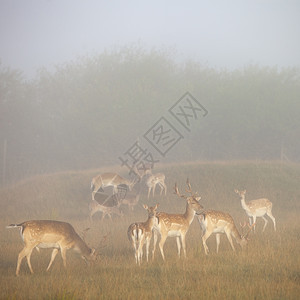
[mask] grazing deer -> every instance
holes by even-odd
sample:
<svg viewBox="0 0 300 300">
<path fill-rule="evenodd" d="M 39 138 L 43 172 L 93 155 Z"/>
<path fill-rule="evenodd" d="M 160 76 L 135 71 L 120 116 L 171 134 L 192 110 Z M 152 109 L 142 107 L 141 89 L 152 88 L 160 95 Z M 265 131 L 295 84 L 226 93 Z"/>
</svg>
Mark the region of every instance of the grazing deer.
<svg viewBox="0 0 300 300">
<path fill-rule="evenodd" d="M 128 186 L 128 187 L 130 191 L 137 181 L 137 178 L 135 178 L 131 181 L 128 180 L 115 173 L 105 173 L 97 176 L 92 179 L 91 184 L 92 196 L 92 200 L 95 200 L 95 195 L 100 188 L 103 192 L 103 188 L 111 186 L 113 187 L 113 192 L 117 194 L 117 187 L 120 185 L 124 184 Z"/>
<path fill-rule="evenodd" d="M 167 237 L 176 237 L 178 254 L 179 258 L 180 256 L 181 245 L 182 246 L 184 255 L 186 258 L 186 248 L 185 237 L 194 218 L 195 214 L 201 213 L 203 209 L 199 202 L 201 198 L 192 192 L 190 183 L 187 181 L 188 188 L 187 190 L 192 196 L 185 196 L 180 194 L 177 186 L 175 183 L 175 194 L 182 198 L 186 199 L 186 210 L 184 214 L 170 214 L 163 212 L 159 212 L 156 216 L 158 220 L 154 227 L 154 243 L 152 255 L 154 259 L 154 256 L 158 232 L 160 236 L 159 248 L 164 261 L 165 259 L 163 248 Z"/>
<path fill-rule="evenodd" d="M 120 204 L 123 205 L 128 205 L 129 210 L 133 211 L 134 210 L 134 206 L 136 206 L 137 205 L 139 201 L 140 195 L 138 192 L 136 195 L 129 195 L 127 194 L 124 199 L 120 200 Z"/>
<path fill-rule="evenodd" d="M 236 193 L 240 196 L 241 204 L 243 208 L 248 216 L 250 225 L 254 224 L 254 232 L 255 230 L 256 217 L 262 217 L 265 223 L 264 222 L 263 233 L 267 225 L 268 221 L 265 217 L 265 214 L 269 216 L 273 222 L 274 226 L 274 230 L 276 231 L 276 225 L 274 216 L 272 214 L 272 203 L 269 199 L 264 198 L 253 200 L 246 202 L 245 199 L 246 190 L 241 191 L 235 190 Z"/>
<path fill-rule="evenodd" d="M 251 230 L 251 226 L 247 234 L 243 236 L 240 235 L 236 227 L 233 219 L 230 214 L 219 211 L 211 210 L 207 210 L 197 216 L 199 222 L 203 232 L 202 241 L 206 256 L 209 252 L 209 250 L 206 241 L 212 233 L 216 233 L 217 254 L 219 250 L 220 238 L 220 233 L 225 233 L 234 252 L 235 248 L 233 244 L 232 237 L 234 237 L 237 243 L 243 248 L 247 245 L 247 237 Z"/>
<path fill-rule="evenodd" d="M 120 204 L 119 204 L 115 206 L 107 206 L 99 204 L 97 201 L 93 200 L 89 203 L 89 214 L 91 222 L 92 220 L 93 215 L 97 212 L 102 212 L 101 222 L 102 221 L 103 221 L 106 215 L 108 215 L 110 219 L 111 221 L 112 219 L 111 214 L 113 214 L 123 217 L 124 214 L 123 213 L 120 209 Z"/>
<path fill-rule="evenodd" d="M 152 194 L 154 198 L 154 196 L 156 185 L 158 184 L 160 188 L 160 194 L 161 196 L 164 189 L 165 194 L 166 196 L 167 188 L 167 187 L 165 183 L 165 175 L 162 173 L 157 173 L 155 174 L 149 174 L 149 175 L 146 181 L 146 184 L 148 188 L 148 200 L 152 189 Z"/>
<path fill-rule="evenodd" d="M 152 237 L 152 233 L 153 227 L 156 221 L 155 219 L 156 217 L 156 212 L 158 207 L 158 203 L 153 207 L 148 207 L 147 205 L 143 205 L 143 206 L 148 212 L 148 218 L 146 222 L 144 222 L 134 223 L 129 226 L 127 233 L 129 241 L 131 241 L 133 247 L 135 251 L 135 257 L 136 263 L 140 265 L 142 261 L 143 251 L 143 247 L 146 242 L 146 258 L 148 263 L 149 250 L 150 242 Z"/>
<path fill-rule="evenodd" d="M 21 263 L 24 257 L 26 257 L 29 268 L 32 274 L 33 271 L 30 260 L 32 252 L 35 247 L 39 250 L 39 248 L 53 248 L 50 262 L 47 268 L 47 272 L 49 270 L 59 250 L 61 251 L 64 267 L 66 267 L 66 250 L 73 249 L 81 254 L 81 257 L 86 261 L 96 260 L 95 249 L 90 249 L 75 231 L 73 227 L 68 223 L 49 220 L 34 220 L 30 221 L 27 221 L 20 224 L 12 224 L 6 227 L 9 228 L 20 228 L 21 236 L 25 244 L 23 250 L 19 253 L 16 272 L 17 277 L 19 274 Z"/>
</svg>

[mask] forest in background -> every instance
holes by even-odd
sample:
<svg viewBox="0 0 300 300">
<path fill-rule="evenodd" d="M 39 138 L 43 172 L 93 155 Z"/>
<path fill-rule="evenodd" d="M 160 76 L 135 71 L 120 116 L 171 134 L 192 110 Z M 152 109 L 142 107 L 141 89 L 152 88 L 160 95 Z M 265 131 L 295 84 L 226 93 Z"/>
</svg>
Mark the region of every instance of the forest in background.
<svg viewBox="0 0 300 300">
<path fill-rule="evenodd" d="M 300 162 L 300 72 L 299 68 L 287 68 L 267 67 L 256 65 L 249 65 L 237 70 L 218 70 L 191 60 L 179 64 L 168 51 L 150 50 L 132 46 L 80 58 L 55 67 L 55 71 L 40 69 L 34 79 L 28 81 L 20 71 L 4 67 L 0 62 L 0 156 L 1 184 L 14 182 L 22 178 L 36 174 L 67 170 L 98 168 L 103 166 L 121 164 L 119 158 L 138 138 L 142 141 L 143 134 L 161 117 L 167 114 L 170 107 L 187 92 L 191 93 L 209 113 L 193 125 L 190 132 L 182 131 L 183 139 L 164 157 L 158 157 L 161 162 L 183 161 L 242 160 L 282 160 L 294 162 Z M 144 147 L 151 148 L 144 143 Z"/>
</svg>

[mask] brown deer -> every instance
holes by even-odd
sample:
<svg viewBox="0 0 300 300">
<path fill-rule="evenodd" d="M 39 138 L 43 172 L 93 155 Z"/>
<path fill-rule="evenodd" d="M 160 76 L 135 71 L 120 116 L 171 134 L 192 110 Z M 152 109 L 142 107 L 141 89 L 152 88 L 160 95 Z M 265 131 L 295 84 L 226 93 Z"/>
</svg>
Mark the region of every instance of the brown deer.
<svg viewBox="0 0 300 300">
<path fill-rule="evenodd" d="M 129 190 L 131 190 L 139 178 L 137 177 L 130 181 L 122 177 L 116 173 L 105 173 L 96 176 L 92 179 L 91 184 L 92 196 L 92 200 L 95 200 L 95 195 L 100 188 L 103 192 L 103 188 L 111 186 L 113 187 L 113 191 L 116 195 L 117 191 L 118 186 L 123 184 L 127 186 L 128 186 Z"/>
<path fill-rule="evenodd" d="M 144 222 L 134 223 L 130 225 L 127 232 L 129 241 L 131 241 L 133 247 L 135 251 L 135 257 L 136 263 L 140 265 L 142 261 L 143 251 L 143 247 L 146 242 L 146 258 L 148 263 L 149 249 L 150 243 L 152 236 L 152 231 L 155 223 L 156 213 L 158 207 L 158 203 L 153 207 L 148 207 L 147 205 L 143 205 L 143 206 L 148 212 L 148 218 L 146 222 Z"/>
<path fill-rule="evenodd" d="M 31 255 L 34 248 L 53 248 L 50 262 L 47 268 L 47 272 L 49 270 L 59 250 L 60 250 L 63 261 L 64 267 L 66 267 L 66 251 L 69 249 L 73 249 L 81 254 L 81 257 L 86 261 L 91 261 L 95 260 L 95 249 L 90 249 L 75 231 L 71 224 L 59 221 L 45 220 L 33 220 L 31 221 L 27 221 L 20 224 L 12 224 L 6 227 L 9 228 L 20 228 L 21 236 L 24 242 L 24 247 L 18 256 L 16 275 L 18 276 L 19 274 L 21 263 L 24 257 L 26 257 L 29 268 L 32 274 L 33 271 L 30 260 Z"/>
<path fill-rule="evenodd" d="M 219 250 L 220 238 L 220 234 L 225 233 L 234 252 L 235 248 L 233 244 L 232 237 L 234 237 L 237 243 L 243 248 L 247 245 L 247 238 L 249 233 L 250 233 L 252 226 L 246 235 L 242 236 L 240 235 L 236 227 L 233 219 L 231 215 L 227 213 L 219 211 L 211 210 L 207 210 L 198 215 L 197 217 L 203 232 L 202 241 L 206 256 L 209 252 L 209 250 L 206 241 L 210 236 L 211 234 L 216 233 L 217 250 L 217 254 Z"/>
<path fill-rule="evenodd" d="M 199 202 L 201 198 L 192 192 L 190 183 L 187 180 L 188 190 L 187 190 L 191 195 L 189 196 L 181 195 L 176 184 L 175 185 L 175 194 L 182 198 L 186 199 L 186 210 L 184 214 L 171 214 L 163 212 L 157 213 L 157 221 L 154 227 L 154 243 L 152 255 L 154 259 L 154 256 L 158 233 L 160 237 L 159 247 L 163 260 L 165 259 L 163 248 L 167 237 L 176 237 L 178 254 L 180 258 L 180 254 L 181 246 L 183 249 L 184 257 L 186 257 L 186 246 L 185 237 L 193 220 L 195 215 L 202 212 L 203 208 Z"/>
<path fill-rule="evenodd" d="M 236 193 L 240 196 L 241 204 L 243 208 L 248 216 L 250 225 L 254 223 L 254 230 L 255 232 L 255 228 L 256 218 L 259 217 L 263 218 L 264 222 L 264 226 L 262 231 L 264 232 L 265 229 L 267 225 L 268 221 L 265 217 L 265 215 L 269 216 L 273 222 L 274 226 L 274 230 L 276 231 L 276 224 L 274 216 L 272 214 L 272 203 L 269 199 L 264 198 L 253 200 L 246 202 L 245 199 L 246 190 L 241 191 L 235 190 Z"/>
</svg>

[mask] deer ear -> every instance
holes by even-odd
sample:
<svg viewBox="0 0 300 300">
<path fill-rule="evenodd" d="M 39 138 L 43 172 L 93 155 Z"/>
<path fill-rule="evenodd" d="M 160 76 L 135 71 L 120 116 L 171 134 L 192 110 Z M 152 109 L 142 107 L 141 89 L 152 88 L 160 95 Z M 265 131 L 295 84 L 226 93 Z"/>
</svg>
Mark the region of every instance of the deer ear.
<svg viewBox="0 0 300 300">
<path fill-rule="evenodd" d="M 143 204 L 143 206 L 147 211 L 148 207 L 146 204 Z"/>
<path fill-rule="evenodd" d="M 201 200 L 201 196 L 199 196 L 195 198 L 198 202 Z"/>
</svg>

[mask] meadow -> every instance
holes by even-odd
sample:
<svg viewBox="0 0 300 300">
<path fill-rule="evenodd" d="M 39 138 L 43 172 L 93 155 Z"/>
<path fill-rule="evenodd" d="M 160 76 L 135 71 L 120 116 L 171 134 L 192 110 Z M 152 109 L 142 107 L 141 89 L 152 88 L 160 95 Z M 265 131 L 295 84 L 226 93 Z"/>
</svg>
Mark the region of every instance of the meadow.
<svg viewBox="0 0 300 300">
<path fill-rule="evenodd" d="M 155 171 L 165 172 L 168 191 L 166 196 L 160 196 L 157 192 L 154 198 L 146 199 L 146 189 L 133 213 L 123 206 L 124 217 L 113 216 L 113 222 L 107 218 L 102 222 L 100 213 L 94 215 L 94 222 L 88 219 L 88 204 L 91 198 L 90 187 L 91 178 L 107 169 L 62 172 L 32 177 L 0 190 L 0 299 L 7 299 L 298 299 L 300 291 L 300 224 L 299 220 L 300 206 L 300 166 L 296 164 L 283 164 L 275 162 L 236 162 L 203 163 L 199 162 L 159 166 Z M 277 230 L 275 233 L 271 219 L 262 234 L 263 220 L 258 218 L 255 233 L 250 233 L 248 247 L 243 252 L 235 242 L 237 252 L 233 252 L 226 237 L 222 235 L 219 253 L 216 255 L 216 241 L 214 235 L 208 239 L 209 255 L 205 256 L 201 240 L 202 233 L 198 221 L 194 220 L 186 237 L 187 249 L 187 259 L 178 259 L 175 238 L 168 238 L 164 247 L 166 259 L 164 263 L 157 247 L 155 259 L 146 264 L 145 257 L 140 268 L 135 263 L 134 254 L 127 237 L 127 228 L 133 222 L 147 220 L 147 214 L 141 203 L 152 205 L 159 202 L 159 211 L 181 213 L 185 212 L 185 201 L 172 193 L 176 181 L 181 192 L 185 194 L 185 183 L 188 176 L 194 191 L 197 191 L 202 198 L 200 203 L 206 208 L 228 212 L 232 215 L 239 230 L 239 223 L 248 220 L 234 189 L 247 189 L 246 200 L 265 197 L 273 201 L 273 214 L 276 219 Z M 96 248 L 99 254 L 97 262 L 88 267 L 78 254 L 71 251 L 67 252 L 67 269 L 63 269 L 62 258 L 58 255 L 50 270 L 46 273 L 46 268 L 49 262 L 51 250 L 43 249 L 39 253 L 34 250 L 31 259 L 34 272 L 32 276 L 24 258 L 19 277 L 15 276 L 17 257 L 23 246 L 18 229 L 5 229 L 7 224 L 18 223 L 31 219 L 50 219 L 70 222 L 79 234 L 89 227 L 85 239 L 90 246 Z"/>
</svg>

